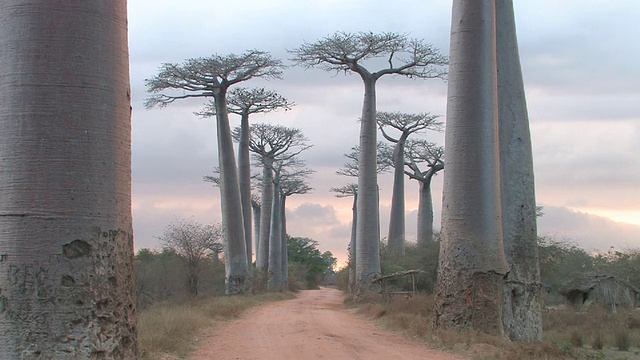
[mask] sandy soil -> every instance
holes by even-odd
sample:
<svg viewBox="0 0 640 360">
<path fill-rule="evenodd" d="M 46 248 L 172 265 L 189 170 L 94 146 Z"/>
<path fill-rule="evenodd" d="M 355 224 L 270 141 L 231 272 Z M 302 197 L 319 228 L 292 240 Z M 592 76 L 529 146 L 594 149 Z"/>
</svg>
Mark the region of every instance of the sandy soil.
<svg viewBox="0 0 640 360">
<path fill-rule="evenodd" d="M 343 296 L 339 290 L 325 288 L 320 290 L 301 292 L 296 299 L 279 302 L 269 303 L 249 311 L 240 319 L 219 325 L 207 333 L 195 355 L 191 360 L 228 359 L 250 360 L 289 359 L 301 360 L 314 359 L 364 359 L 368 360 L 415 359 L 450 360 L 465 359 L 462 357 L 430 349 L 421 344 L 381 330 L 365 320 L 351 313 L 342 307 Z"/>
</svg>

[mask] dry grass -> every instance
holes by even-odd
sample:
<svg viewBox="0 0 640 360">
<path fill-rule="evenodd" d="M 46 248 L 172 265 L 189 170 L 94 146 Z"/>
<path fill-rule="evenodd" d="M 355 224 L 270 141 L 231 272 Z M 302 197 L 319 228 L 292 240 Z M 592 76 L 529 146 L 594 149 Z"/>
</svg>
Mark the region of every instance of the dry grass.
<svg viewBox="0 0 640 360">
<path fill-rule="evenodd" d="M 226 320 L 238 317 L 247 309 L 269 301 L 278 301 L 294 298 L 292 293 L 267 293 L 254 296 L 241 296 L 219 297 L 207 299 L 201 299 L 179 304 L 164 303 L 155 305 L 140 312 L 138 316 L 138 341 L 141 360 L 170 359 L 182 359 L 189 355 L 194 349 L 199 336 L 205 328 L 214 325 L 216 320 Z"/>
<path fill-rule="evenodd" d="M 640 345 L 640 313 L 632 311 L 624 311 L 613 314 L 596 305 L 580 312 L 570 308 L 559 310 L 546 310 L 543 315 L 544 333 L 545 338 L 543 344 L 521 344 L 469 330 L 459 331 L 435 331 L 432 326 L 433 296 L 420 295 L 410 298 L 398 297 L 388 300 L 378 295 L 373 295 L 356 301 L 350 298 L 345 299 L 345 306 L 356 308 L 358 313 L 375 320 L 382 327 L 415 338 L 424 340 L 430 347 L 445 349 L 465 354 L 474 360 L 493 359 L 529 359 L 534 360 L 577 359 L 640 359 L 639 352 L 632 347 Z"/>
</svg>

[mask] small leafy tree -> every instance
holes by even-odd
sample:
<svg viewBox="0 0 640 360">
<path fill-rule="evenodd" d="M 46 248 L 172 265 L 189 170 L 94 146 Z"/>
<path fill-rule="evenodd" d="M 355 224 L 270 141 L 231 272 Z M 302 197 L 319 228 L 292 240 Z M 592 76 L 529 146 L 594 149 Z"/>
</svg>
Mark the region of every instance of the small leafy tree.
<svg viewBox="0 0 640 360">
<path fill-rule="evenodd" d="M 220 241 L 222 237 L 222 232 L 220 224 L 208 225 L 204 225 L 192 220 L 183 220 L 167 225 L 162 236 L 158 237 L 164 246 L 171 249 L 181 256 L 184 261 L 186 271 L 187 283 L 189 291 L 192 296 L 198 295 L 198 283 L 202 269 L 203 262 L 208 255 L 216 252 L 220 245 Z"/>
<path fill-rule="evenodd" d="M 294 278 L 290 282 L 290 286 L 301 285 L 311 289 L 317 288 L 327 271 L 335 266 L 336 260 L 331 252 L 327 252 L 321 253 L 318 247 L 318 242 L 310 238 L 296 237 L 287 236 L 287 246 L 289 265 L 293 270 L 289 272 Z"/>
</svg>

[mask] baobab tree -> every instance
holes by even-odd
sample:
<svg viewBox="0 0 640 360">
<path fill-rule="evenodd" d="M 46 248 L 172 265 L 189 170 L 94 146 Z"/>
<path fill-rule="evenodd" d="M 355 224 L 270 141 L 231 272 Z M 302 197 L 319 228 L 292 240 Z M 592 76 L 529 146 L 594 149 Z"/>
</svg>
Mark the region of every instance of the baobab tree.
<svg viewBox="0 0 640 360">
<path fill-rule="evenodd" d="M 376 117 L 379 128 L 384 138 L 388 141 L 394 144 L 391 161 L 394 170 L 392 196 L 388 236 L 388 247 L 391 253 L 396 254 L 404 255 L 405 250 L 405 201 L 404 197 L 405 193 L 404 181 L 405 173 L 405 145 L 410 135 L 422 132 L 427 129 L 437 131 L 441 130 L 442 124 L 438 119 L 439 116 L 426 113 L 412 114 L 396 112 L 379 112 Z M 399 136 L 393 137 L 389 130 L 399 132 Z"/>
<path fill-rule="evenodd" d="M 364 84 L 364 97 L 361 120 L 358 187 L 359 191 L 358 201 L 357 242 L 356 252 L 357 256 L 356 270 L 359 290 L 368 291 L 373 285 L 370 281 L 380 274 L 378 223 L 379 204 L 377 195 L 376 152 L 377 139 L 376 120 L 376 104 L 375 85 L 377 80 L 385 75 L 400 75 L 412 78 L 444 78 L 446 72 L 444 67 L 447 63 L 447 58 L 431 45 L 427 44 L 420 40 L 412 39 L 403 34 L 387 33 L 378 34 L 361 32 L 357 33 L 338 32 L 313 43 L 306 43 L 290 51 L 293 55 L 293 61 L 305 67 L 321 67 L 323 70 L 359 74 Z M 386 58 L 386 66 L 373 72 L 364 66 L 367 60 Z"/>
<path fill-rule="evenodd" d="M 209 254 L 213 253 L 215 260 L 218 255 L 215 250 L 219 249 L 222 233 L 220 224 L 204 225 L 192 220 L 184 219 L 167 225 L 162 235 L 158 238 L 164 247 L 172 249 L 181 256 L 185 266 L 187 278 L 187 283 L 190 295 L 193 296 L 198 296 L 198 285 L 202 269 L 202 263 Z"/>
<path fill-rule="evenodd" d="M 410 178 L 419 182 L 419 200 L 417 220 L 417 240 L 418 244 L 427 245 L 433 241 L 433 202 L 431 192 L 431 182 L 434 176 L 440 171 L 444 169 L 444 148 L 433 143 L 423 140 L 408 140 L 406 146 L 405 173 Z M 426 169 L 423 169 L 426 163 Z"/>
<path fill-rule="evenodd" d="M 250 125 L 250 133 L 249 148 L 255 155 L 262 167 L 262 193 L 260 217 L 260 231 L 258 251 L 256 258 L 256 265 L 259 279 L 257 283 L 263 288 L 267 284 L 268 278 L 269 256 L 270 252 L 269 247 L 274 197 L 274 167 L 277 162 L 286 163 L 311 146 L 307 144 L 307 139 L 299 129 L 262 123 Z M 233 135 L 237 140 L 240 135 L 240 129 L 236 128 Z"/>
<path fill-rule="evenodd" d="M 435 324 L 440 327 L 471 327 L 477 330 L 522 341 L 536 341 L 541 340 L 539 267 L 535 242 L 535 205 L 530 141 L 523 86 L 517 50 L 512 2 L 508 0 L 486 1 L 454 0 L 451 39 L 451 60 L 446 132 L 447 156 L 447 170 L 444 177 L 444 194 L 440 267 L 436 297 Z"/>
<path fill-rule="evenodd" d="M 279 78 L 283 68 L 281 61 L 264 52 L 256 50 L 249 50 L 242 54 L 219 55 L 215 54 L 209 57 L 191 58 L 180 64 L 166 63 L 161 65 L 158 74 L 146 80 L 147 91 L 154 94 L 146 99 L 146 108 L 157 106 L 163 107 L 177 100 L 202 97 L 213 99 L 215 106 L 220 174 L 220 187 L 226 275 L 225 281 L 227 294 L 243 293 L 251 288 L 251 273 L 248 266 L 244 228 L 244 224 L 238 177 L 229 122 L 226 97 L 229 87 L 254 78 Z M 177 90 L 169 93 L 162 93 L 166 90 Z"/>
<path fill-rule="evenodd" d="M 0 356 L 6 359 L 53 359 L 82 358 L 137 359 L 135 283 L 133 264 L 133 237 L 131 213 L 131 117 L 126 0 L 90 0 L 75 2 L 29 1 L 6 0 L 0 2 L 0 120 Z"/>
<path fill-rule="evenodd" d="M 251 267 L 252 257 L 252 226 L 251 215 L 252 211 L 251 198 L 251 176 L 249 142 L 249 117 L 251 114 L 266 113 L 282 109 L 289 110 L 294 104 L 275 92 L 259 88 L 250 89 L 244 88 L 232 88 L 227 95 L 227 108 L 228 112 L 241 116 L 240 130 L 238 141 L 238 177 L 242 207 L 247 257 L 249 267 Z M 206 117 L 216 116 L 216 111 L 215 102 L 209 102 L 205 107 L 198 115 Z"/>
<path fill-rule="evenodd" d="M 357 211 L 357 183 L 352 183 L 338 188 L 331 188 L 330 191 L 335 192 L 337 197 L 342 198 L 349 197 L 353 197 L 352 212 L 352 225 L 350 241 L 348 247 L 349 265 L 349 291 L 354 292 L 356 288 L 356 277 L 355 273 L 356 255 L 356 233 Z M 336 174 L 351 177 L 358 177 L 358 164 L 359 150 L 358 146 L 354 146 L 349 153 L 344 155 L 349 161 L 344 163 L 343 167 L 336 171 Z M 390 168 L 391 164 L 389 160 L 392 149 L 388 145 L 382 142 L 378 142 L 377 147 L 377 167 L 376 171 L 378 174 L 386 172 Z"/>
</svg>

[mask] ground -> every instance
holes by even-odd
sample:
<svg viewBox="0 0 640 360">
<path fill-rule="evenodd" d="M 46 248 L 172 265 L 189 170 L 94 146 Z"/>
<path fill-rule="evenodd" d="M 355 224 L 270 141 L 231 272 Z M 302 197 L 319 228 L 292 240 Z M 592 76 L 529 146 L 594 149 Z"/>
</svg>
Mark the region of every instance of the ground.
<svg viewBox="0 0 640 360">
<path fill-rule="evenodd" d="M 206 333 L 192 360 L 226 359 L 241 360 L 333 359 L 401 360 L 423 359 L 438 360 L 462 360 L 461 356 L 430 349 L 423 344 L 379 329 L 369 322 L 354 314 L 342 306 L 343 294 L 337 289 L 323 288 L 319 290 L 301 291 L 295 299 L 286 301 L 269 303 L 249 311 L 239 319 L 217 326 Z"/>
</svg>

